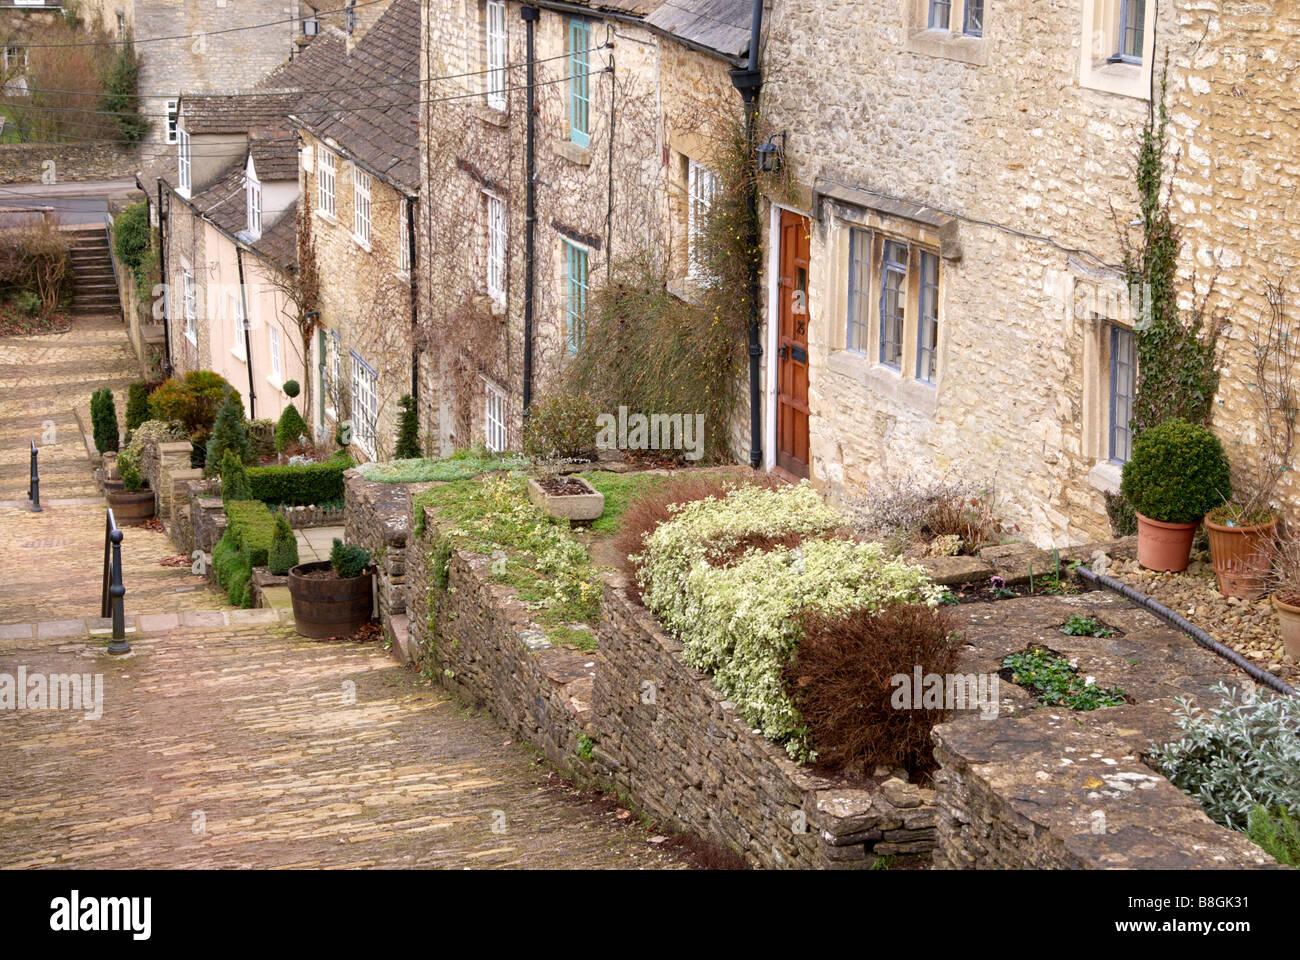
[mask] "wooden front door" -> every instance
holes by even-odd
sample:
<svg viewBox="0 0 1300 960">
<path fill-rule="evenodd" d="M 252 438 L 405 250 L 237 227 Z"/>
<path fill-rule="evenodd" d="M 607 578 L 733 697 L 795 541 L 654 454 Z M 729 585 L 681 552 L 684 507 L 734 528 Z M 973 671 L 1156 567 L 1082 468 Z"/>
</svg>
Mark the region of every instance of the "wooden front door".
<svg viewBox="0 0 1300 960">
<path fill-rule="evenodd" d="M 808 276 L 810 257 L 809 223 L 805 217 L 782 210 L 780 225 L 779 321 L 777 363 L 777 466 L 795 476 L 803 479 L 809 476 L 809 457 Z"/>
</svg>

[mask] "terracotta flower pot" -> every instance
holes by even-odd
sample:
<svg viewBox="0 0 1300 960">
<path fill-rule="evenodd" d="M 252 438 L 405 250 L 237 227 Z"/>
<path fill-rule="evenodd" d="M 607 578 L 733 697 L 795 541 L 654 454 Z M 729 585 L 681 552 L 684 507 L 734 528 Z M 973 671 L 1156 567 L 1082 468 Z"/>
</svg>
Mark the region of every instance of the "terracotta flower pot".
<svg viewBox="0 0 1300 960">
<path fill-rule="evenodd" d="M 1140 565 L 1148 570 L 1171 572 L 1181 572 L 1187 568 L 1192 544 L 1198 523 L 1167 523 L 1150 519 L 1137 512 L 1138 536 L 1137 559 Z"/>
<path fill-rule="evenodd" d="M 1264 525 L 1227 527 L 1213 522 L 1207 518 L 1205 522 L 1219 591 L 1225 596 L 1237 597 L 1254 601 L 1268 593 L 1265 584 L 1269 569 L 1267 549 L 1276 534 L 1277 520 Z"/>
<path fill-rule="evenodd" d="M 1273 595 L 1272 603 L 1279 620 L 1281 634 L 1285 650 L 1292 658 L 1300 660 L 1300 606 L 1279 599 L 1278 595 Z M 1300 603 L 1300 598 L 1292 596 L 1288 599 Z"/>
</svg>

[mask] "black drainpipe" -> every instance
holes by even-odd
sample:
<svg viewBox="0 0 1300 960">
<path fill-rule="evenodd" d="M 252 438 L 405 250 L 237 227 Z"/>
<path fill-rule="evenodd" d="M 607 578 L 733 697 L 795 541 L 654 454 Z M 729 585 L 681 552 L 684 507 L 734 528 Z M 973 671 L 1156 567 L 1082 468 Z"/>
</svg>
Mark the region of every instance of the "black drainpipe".
<svg viewBox="0 0 1300 960">
<path fill-rule="evenodd" d="M 748 336 L 751 424 L 751 440 L 750 463 L 752 468 L 758 468 L 762 462 L 760 367 L 761 347 L 759 333 L 761 279 L 758 264 L 750 267 L 750 297 L 751 303 Z M 758 100 L 762 82 L 762 76 L 758 66 L 759 46 L 763 7 L 763 0 L 754 0 L 747 68 L 729 71 L 733 84 L 744 100 L 746 123 L 746 143 L 749 162 L 756 163 L 756 131 Z M 747 204 L 751 221 L 756 223 L 758 214 L 758 189 L 756 179 L 748 177 Z"/>
<path fill-rule="evenodd" d="M 416 263 L 415 198 L 407 198 L 405 201 L 407 205 L 408 244 L 410 253 L 408 266 L 409 276 L 411 310 L 410 308 L 413 339 L 418 321 L 418 291 Z M 418 371 L 419 355 L 418 345 L 413 343 L 411 379 L 411 395 L 413 402 L 418 403 L 419 397 L 419 375 Z"/>
<path fill-rule="evenodd" d="M 536 121 L 535 94 L 535 25 L 540 17 L 539 7 L 521 7 L 521 17 L 526 25 L 526 62 L 527 66 L 526 97 L 526 201 L 524 319 L 523 386 L 523 417 L 527 421 L 532 403 L 534 302 L 535 290 L 535 227 L 536 223 L 535 154 Z"/>
<path fill-rule="evenodd" d="M 164 352 L 163 375 L 170 378 L 173 369 L 172 365 L 170 339 L 169 295 L 170 283 L 166 266 L 166 241 L 164 229 L 165 217 L 163 206 L 163 189 L 162 180 L 157 180 L 157 207 L 159 230 L 159 258 L 160 276 L 163 290 Z"/>
<path fill-rule="evenodd" d="M 242 249 L 237 243 L 236 248 L 238 273 L 240 288 L 240 298 L 248 373 L 249 397 L 249 420 L 255 419 L 255 399 L 254 374 L 252 360 L 250 325 L 248 321 L 248 313 L 242 254 Z"/>
</svg>

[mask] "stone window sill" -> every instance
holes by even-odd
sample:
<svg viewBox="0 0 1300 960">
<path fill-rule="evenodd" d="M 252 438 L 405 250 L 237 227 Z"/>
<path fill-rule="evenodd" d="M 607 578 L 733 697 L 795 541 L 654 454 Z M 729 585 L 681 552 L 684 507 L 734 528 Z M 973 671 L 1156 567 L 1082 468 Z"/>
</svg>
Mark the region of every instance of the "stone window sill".
<svg viewBox="0 0 1300 960">
<path fill-rule="evenodd" d="M 1119 494 L 1122 471 L 1122 465 L 1111 460 L 1102 460 L 1097 462 L 1087 475 L 1087 481 L 1091 487 L 1104 493 Z"/>
<path fill-rule="evenodd" d="M 339 222 L 336 215 L 332 214 L 320 209 L 316 209 L 315 212 L 316 216 L 327 223 L 334 225 L 338 225 Z"/>
<path fill-rule="evenodd" d="M 952 60 L 983 67 L 988 61 L 987 38 L 970 36 L 939 29 L 922 29 L 911 33 L 905 43 L 905 49 L 910 52 Z"/>
<path fill-rule="evenodd" d="M 591 154 L 589 149 L 580 146 L 567 139 L 555 139 L 552 143 L 554 153 L 558 156 L 580 166 L 589 166 L 591 162 Z"/>
<path fill-rule="evenodd" d="M 486 124 L 496 127 L 503 128 L 508 125 L 508 115 L 504 108 L 498 108 L 485 103 L 478 103 L 476 110 L 479 119 Z"/>
<path fill-rule="evenodd" d="M 701 300 L 701 289 L 697 282 L 688 278 L 669 280 L 666 284 L 666 292 L 689 304 L 698 305 Z"/>
<path fill-rule="evenodd" d="M 234 358 L 241 363 L 247 363 L 247 358 L 243 352 L 236 348 L 231 348 L 229 351 Z"/>
<path fill-rule="evenodd" d="M 827 359 L 826 368 L 828 373 L 850 379 L 869 390 L 873 396 L 904 404 L 932 417 L 937 410 L 937 390 L 934 385 L 904 377 L 897 371 L 871 362 L 866 356 L 847 350 L 832 351 Z"/>
<path fill-rule="evenodd" d="M 1085 64 L 1081 72 L 1080 87 L 1143 100 L 1150 100 L 1150 74 L 1145 64 L 1125 63 L 1108 63 L 1104 61 L 1096 64 Z"/>
</svg>

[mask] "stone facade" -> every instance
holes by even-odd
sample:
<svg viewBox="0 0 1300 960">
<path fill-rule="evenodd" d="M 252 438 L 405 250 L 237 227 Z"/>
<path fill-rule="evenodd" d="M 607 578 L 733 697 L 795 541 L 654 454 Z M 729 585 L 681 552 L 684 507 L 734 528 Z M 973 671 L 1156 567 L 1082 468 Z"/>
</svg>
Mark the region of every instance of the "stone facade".
<svg viewBox="0 0 1300 960">
<path fill-rule="evenodd" d="M 799 188 L 790 207 L 811 217 L 810 318 L 812 479 L 839 499 L 858 499 L 877 481 L 905 483 L 910 475 L 992 480 L 1004 492 L 1007 517 L 1037 543 L 1062 545 L 1107 534 L 1101 492 L 1116 489 L 1120 471 L 1110 449 L 1111 330 L 1132 331 L 1132 315 L 1117 267 L 1123 257 L 1117 229 L 1137 210 L 1132 168 L 1138 136 L 1150 110 L 1151 64 L 1170 57 L 1168 102 L 1178 170 L 1176 216 L 1186 226 L 1183 279 L 1201 293 L 1216 261 L 1224 270 L 1214 304 L 1242 321 L 1259 313 L 1263 278 L 1280 276 L 1298 249 L 1288 213 L 1295 172 L 1295 92 L 1289 78 L 1300 53 L 1296 19 L 1258 4 L 1231 2 L 1148 3 L 1143 63 L 1108 63 L 1101 57 L 1113 26 L 1112 0 L 1012 0 L 987 5 L 981 37 L 963 35 L 957 2 L 953 31 L 928 30 L 919 0 L 872 0 L 833 4 L 793 1 L 773 4 L 764 53 L 763 114 L 774 129 L 786 131 L 786 157 Z M 887 368 L 880 358 L 881 240 L 908 246 L 901 370 Z M 938 257 L 938 368 L 933 386 L 917 376 L 919 250 Z M 1234 336 L 1216 424 L 1226 439 L 1250 444 L 1239 329 Z M 865 236 L 877 238 L 857 284 L 863 295 L 850 303 L 850 257 Z M 846 33 L 826 31 L 824 24 L 849 15 L 859 27 Z M 862 320 L 861 342 L 850 342 L 850 319 Z M 769 268 L 769 317 L 778 292 Z"/>
</svg>

